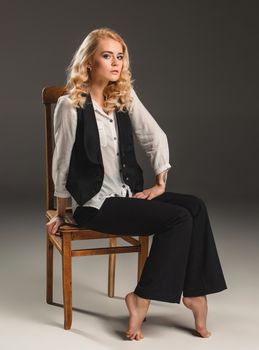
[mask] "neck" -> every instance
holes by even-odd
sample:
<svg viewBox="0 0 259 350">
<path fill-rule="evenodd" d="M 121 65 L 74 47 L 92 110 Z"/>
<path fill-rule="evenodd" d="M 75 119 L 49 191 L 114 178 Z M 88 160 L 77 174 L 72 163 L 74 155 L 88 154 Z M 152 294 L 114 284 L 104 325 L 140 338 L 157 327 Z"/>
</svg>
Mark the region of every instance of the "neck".
<svg viewBox="0 0 259 350">
<path fill-rule="evenodd" d="M 103 82 L 96 82 L 92 83 L 90 87 L 90 91 L 91 97 L 102 105 L 104 100 L 103 91 L 107 84 L 102 81 Z"/>
</svg>

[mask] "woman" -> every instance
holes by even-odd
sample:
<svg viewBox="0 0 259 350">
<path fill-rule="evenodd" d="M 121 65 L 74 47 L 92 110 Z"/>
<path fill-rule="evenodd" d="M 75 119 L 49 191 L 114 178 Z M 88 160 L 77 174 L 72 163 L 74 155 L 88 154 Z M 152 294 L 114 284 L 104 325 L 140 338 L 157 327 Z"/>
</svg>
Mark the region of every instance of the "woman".
<svg viewBox="0 0 259 350">
<path fill-rule="evenodd" d="M 206 328 L 207 309 L 207 294 L 219 292 L 227 288 L 213 236 L 205 203 L 195 195 L 170 192 L 166 191 L 167 173 L 170 169 L 167 136 L 141 102 L 133 88 L 127 46 L 119 34 L 108 28 L 101 28 L 93 31 L 86 37 L 75 54 L 68 69 L 67 90 L 69 94 L 59 97 L 54 113 L 55 150 L 53 156 L 53 178 L 57 200 L 57 215 L 47 224 L 49 233 L 56 234 L 59 227 L 63 223 L 68 197 L 72 198 L 73 217 L 79 226 L 113 234 L 138 235 L 154 235 L 152 245 L 140 279 L 134 291 L 127 294 L 125 300 L 129 313 L 129 322 L 126 334 L 129 339 L 139 340 L 143 338 L 141 327 L 152 299 L 180 304 L 182 291 L 183 293 L 182 303 L 193 312 L 196 331 L 203 337 L 209 337 L 211 333 Z M 144 190 L 142 171 L 136 160 L 135 155 L 132 134 L 133 133 L 149 158 L 155 174 L 155 185 Z"/>
</svg>

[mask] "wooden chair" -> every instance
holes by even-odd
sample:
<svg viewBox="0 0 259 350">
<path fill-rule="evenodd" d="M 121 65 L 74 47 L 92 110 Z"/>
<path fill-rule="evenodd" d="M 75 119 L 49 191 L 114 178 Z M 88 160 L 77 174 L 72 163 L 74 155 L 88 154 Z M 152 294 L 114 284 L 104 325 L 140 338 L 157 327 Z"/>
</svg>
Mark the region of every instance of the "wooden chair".
<svg viewBox="0 0 259 350">
<path fill-rule="evenodd" d="M 88 256 L 109 254 L 108 273 L 108 297 L 114 297 L 115 270 L 116 254 L 138 252 L 138 262 L 137 281 L 139 280 L 148 254 L 149 236 L 139 236 L 138 240 L 130 236 L 106 234 L 102 232 L 79 228 L 73 221 L 72 211 L 72 207 L 67 207 L 66 212 L 68 219 L 59 229 L 60 236 L 52 235 L 47 233 L 47 271 L 46 300 L 48 304 L 53 304 L 53 247 L 56 247 L 62 258 L 63 303 L 64 305 L 64 329 L 70 329 L 72 322 L 72 257 Z M 56 214 L 56 199 L 54 196 L 54 186 L 52 178 L 52 157 L 54 148 L 53 133 L 53 116 L 52 105 L 56 103 L 58 98 L 62 95 L 66 94 L 65 86 L 49 86 L 42 89 L 42 101 L 45 107 L 45 143 L 46 177 L 46 223 Z M 73 240 L 102 239 L 106 237 L 109 241 L 109 247 L 73 250 L 71 246 Z M 130 244 L 126 246 L 117 246 L 117 238 L 120 238 Z"/>
</svg>

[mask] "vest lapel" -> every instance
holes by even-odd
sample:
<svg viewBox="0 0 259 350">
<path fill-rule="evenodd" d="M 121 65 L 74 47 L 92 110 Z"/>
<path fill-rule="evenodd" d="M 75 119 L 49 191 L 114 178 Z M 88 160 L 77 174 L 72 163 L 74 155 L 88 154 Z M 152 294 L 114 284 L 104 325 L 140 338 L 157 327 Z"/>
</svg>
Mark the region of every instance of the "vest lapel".
<svg viewBox="0 0 259 350">
<path fill-rule="evenodd" d="M 121 111 L 116 110 L 116 117 L 118 128 L 119 147 L 120 149 L 121 155 L 124 155 L 125 151 L 132 150 L 133 146 L 133 141 L 131 129 L 131 124 L 130 119 L 128 113 Z"/>
<path fill-rule="evenodd" d="M 85 151 L 90 161 L 95 164 L 103 164 L 101 150 L 100 145 L 100 141 L 97 123 L 93 106 L 90 94 L 87 97 L 86 102 L 83 109 L 82 109 L 84 125 L 84 145 Z"/>
</svg>

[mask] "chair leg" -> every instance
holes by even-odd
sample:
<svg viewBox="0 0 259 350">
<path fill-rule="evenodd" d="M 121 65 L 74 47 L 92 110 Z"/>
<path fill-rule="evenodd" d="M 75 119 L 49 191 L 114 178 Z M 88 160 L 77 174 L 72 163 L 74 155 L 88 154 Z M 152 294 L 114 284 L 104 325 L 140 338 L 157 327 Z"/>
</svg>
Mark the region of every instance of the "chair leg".
<svg viewBox="0 0 259 350">
<path fill-rule="evenodd" d="M 67 232 L 63 234 L 62 243 L 62 268 L 63 288 L 63 292 L 64 314 L 64 329 L 66 329 L 67 330 L 71 328 L 72 320 L 72 268 L 71 245 L 71 233 Z"/>
<path fill-rule="evenodd" d="M 115 268 L 116 258 L 116 254 L 109 254 L 108 274 L 108 296 L 110 297 L 114 297 L 115 276 Z M 110 247 L 114 247 L 117 246 L 117 238 L 109 238 L 109 245 Z"/>
<path fill-rule="evenodd" d="M 140 246 L 141 244 L 141 249 L 139 253 L 138 254 L 138 270 L 137 281 L 139 281 L 143 270 L 144 265 L 148 255 L 149 243 L 149 237 L 147 236 L 139 236 Z"/>
<path fill-rule="evenodd" d="M 47 269 L 47 273 L 46 280 L 47 278 L 46 285 L 46 301 L 48 304 L 52 304 L 53 302 L 53 245 L 49 238 L 49 235 L 47 231 L 46 242 L 47 243 L 46 250 L 47 255 L 46 257 Z"/>
</svg>

